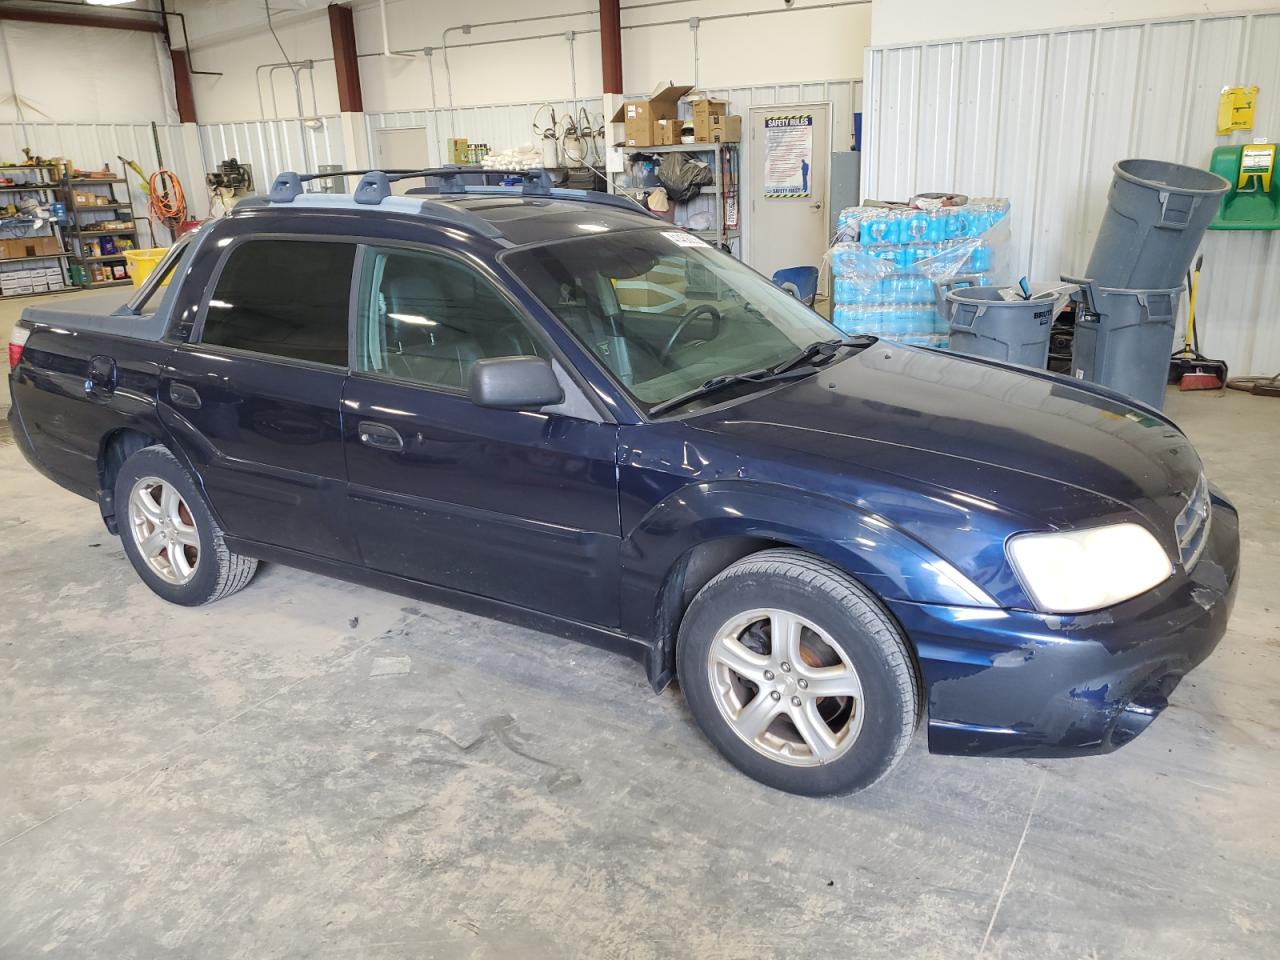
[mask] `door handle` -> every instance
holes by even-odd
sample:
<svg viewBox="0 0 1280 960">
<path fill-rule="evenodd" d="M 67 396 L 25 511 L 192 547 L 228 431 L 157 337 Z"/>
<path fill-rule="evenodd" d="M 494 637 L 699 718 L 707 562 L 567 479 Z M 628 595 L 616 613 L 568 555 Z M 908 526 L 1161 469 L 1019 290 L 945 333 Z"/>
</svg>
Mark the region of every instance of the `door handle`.
<svg viewBox="0 0 1280 960">
<path fill-rule="evenodd" d="M 823 205 L 823 201 L 818 201 L 810 204 L 811 209 L 817 210 L 821 210 Z"/>
<path fill-rule="evenodd" d="M 180 383 L 170 383 L 169 390 L 170 398 L 175 404 L 195 409 L 200 409 L 202 401 L 196 389 L 188 385 Z"/>
<path fill-rule="evenodd" d="M 404 450 L 404 441 L 400 434 L 393 428 L 384 424 L 370 421 L 360 421 L 358 425 L 359 441 L 368 446 L 378 449 L 396 451 Z"/>
</svg>

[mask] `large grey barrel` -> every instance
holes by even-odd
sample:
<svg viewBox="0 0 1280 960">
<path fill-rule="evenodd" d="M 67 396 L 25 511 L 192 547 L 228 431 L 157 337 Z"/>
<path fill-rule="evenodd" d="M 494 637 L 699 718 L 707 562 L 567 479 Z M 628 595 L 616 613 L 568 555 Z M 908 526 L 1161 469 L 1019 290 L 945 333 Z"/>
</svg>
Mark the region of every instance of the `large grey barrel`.
<svg viewBox="0 0 1280 960">
<path fill-rule="evenodd" d="M 1182 285 L 1160 290 L 1130 290 L 1101 287 L 1085 281 L 1079 295 L 1082 308 L 1077 311 L 1072 354 L 1072 373 L 1075 377 L 1107 386 L 1157 409 L 1162 409 L 1165 394 L 1177 312 L 1183 289 Z"/>
<path fill-rule="evenodd" d="M 1202 169 L 1155 160 L 1129 159 L 1116 162 L 1106 210 L 1085 275 L 1105 287 L 1128 289 L 1167 289 L 1181 283 L 1208 225 L 1218 209 L 1220 197 L 1231 185 L 1222 177 Z"/>
<path fill-rule="evenodd" d="M 950 328 L 950 350 L 957 352 L 1044 369 L 1047 364 L 1052 321 L 1060 294 L 1054 290 L 1034 294 L 1030 299 L 1004 300 L 998 287 L 980 286 L 949 290 L 951 284 L 937 284 L 937 300 L 939 311 Z"/>
</svg>

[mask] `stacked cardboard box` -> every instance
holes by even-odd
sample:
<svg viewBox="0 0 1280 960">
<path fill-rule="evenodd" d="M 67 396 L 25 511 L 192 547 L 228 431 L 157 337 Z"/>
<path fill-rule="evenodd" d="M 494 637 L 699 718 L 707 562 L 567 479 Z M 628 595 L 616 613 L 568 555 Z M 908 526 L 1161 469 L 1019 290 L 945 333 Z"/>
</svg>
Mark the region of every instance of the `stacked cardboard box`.
<svg viewBox="0 0 1280 960">
<path fill-rule="evenodd" d="M 625 101 L 613 118 L 613 122 L 624 124 L 624 144 L 629 147 L 650 146 L 659 144 L 657 121 L 677 121 L 680 99 L 693 88 L 668 81 L 659 84 L 648 99 Z M 679 142 L 678 131 L 674 142 Z"/>
<path fill-rule="evenodd" d="M 727 115 L 728 101 L 716 98 L 702 97 L 691 101 L 695 143 L 726 143 L 739 142 L 741 138 L 741 117 Z"/>
<path fill-rule="evenodd" d="M 8 264 L 6 270 L 0 273 L 0 296 L 18 296 L 64 289 L 66 285 L 61 266 L 40 266 L 30 267 Z"/>
<path fill-rule="evenodd" d="M 647 99 L 625 101 L 613 117 L 613 121 L 624 126 L 623 144 L 627 147 L 675 145 L 682 143 L 682 134 L 687 122 L 679 117 L 679 103 L 692 88 L 668 81 L 658 85 Z M 735 143 L 741 140 L 741 117 L 727 115 L 728 101 L 716 98 L 699 96 L 687 101 L 692 114 L 693 141 L 700 144 Z"/>
</svg>

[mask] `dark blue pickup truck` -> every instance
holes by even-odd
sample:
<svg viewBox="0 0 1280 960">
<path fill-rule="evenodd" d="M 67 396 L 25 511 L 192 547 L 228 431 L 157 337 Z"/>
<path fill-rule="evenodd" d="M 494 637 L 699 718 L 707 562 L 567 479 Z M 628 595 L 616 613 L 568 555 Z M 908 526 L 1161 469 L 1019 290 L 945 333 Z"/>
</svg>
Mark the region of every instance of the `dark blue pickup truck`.
<svg viewBox="0 0 1280 960">
<path fill-rule="evenodd" d="M 613 197 L 552 189 L 540 174 L 515 187 L 467 187 L 438 170 L 433 185 L 394 195 L 395 176 L 368 172 L 352 196 L 306 193 L 297 174 L 179 243 L 128 305 L 73 303 L 27 309 L 9 347 L 13 432 L 34 467 L 97 504 L 141 577 L 162 598 L 189 606 L 224 597 L 249 584 L 259 561 L 279 562 L 400 591 L 618 649 L 640 660 L 656 690 L 677 677 L 698 724 L 730 762 L 761 782 L 802 794 L 848 793 L 874 783 L 899 759 L 922 719 L 934 753 L 1048 757 L 1107 752 L 1135 737 L 1163 708 L 1172 689 L 1223 637 L 1233 599 L 1239 555 L 1237 511 L 1207 482 L 1196 450 L 1170 420 L 1104 389 L 1037 371 L 842 334 L 733 258 Z"/>
</svg>

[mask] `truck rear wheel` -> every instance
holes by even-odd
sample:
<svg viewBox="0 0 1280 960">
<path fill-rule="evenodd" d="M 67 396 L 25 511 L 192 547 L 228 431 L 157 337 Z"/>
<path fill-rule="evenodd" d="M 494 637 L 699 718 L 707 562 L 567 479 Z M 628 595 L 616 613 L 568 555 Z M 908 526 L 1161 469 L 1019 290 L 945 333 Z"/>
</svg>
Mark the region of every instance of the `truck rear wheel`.
<svg viewBox="0 0 1280 960">
<path fill-rule="evenodd" d="M 213 517 L 190 474 L 166 447 L 155 445 L 136 451 L 122 464 L 116 479 L 114 502 L 117 506 L 117 523 L 124 549 L 139 576 L 156 594 L 173 603 L 188 606 L 201 605 L 233 594 L 248 584 L 257 569 L 257 560 L 237 554 L 227 549 L 223 532 Z"/>
<path fill-rule="evenodd" d="M 777 789 L 810 796 L 848 794 L 867 788 L 889 772 L 905 752 L 918 722 L 918 683 L 901 629 L 869 591 L 834 567 L 800 550 L 772 549 L 749 556 L 728 567 L 697 594 L 680 626 L 676 664 L 682 689 L 697 723 L 721 753 L 748 776 Z"/>
</svg>

